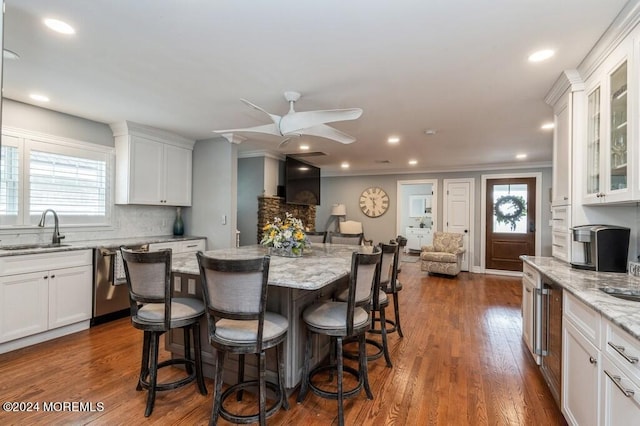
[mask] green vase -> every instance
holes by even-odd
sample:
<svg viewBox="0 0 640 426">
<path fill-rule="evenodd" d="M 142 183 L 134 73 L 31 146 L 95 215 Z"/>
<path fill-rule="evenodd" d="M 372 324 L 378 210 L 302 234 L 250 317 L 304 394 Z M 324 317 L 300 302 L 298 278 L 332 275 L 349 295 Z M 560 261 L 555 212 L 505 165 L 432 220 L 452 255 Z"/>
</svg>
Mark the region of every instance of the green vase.
<svg viewBox="0 0 640 426">
<path fill-rule="evenodd" d="M 184 233 L 184 224 L 181 213 L 181 207 L 177 207 L 176 212 L 176 217 L 173 226 L 173 235 L 178 236 L 182 236 Z"/>
</svg>

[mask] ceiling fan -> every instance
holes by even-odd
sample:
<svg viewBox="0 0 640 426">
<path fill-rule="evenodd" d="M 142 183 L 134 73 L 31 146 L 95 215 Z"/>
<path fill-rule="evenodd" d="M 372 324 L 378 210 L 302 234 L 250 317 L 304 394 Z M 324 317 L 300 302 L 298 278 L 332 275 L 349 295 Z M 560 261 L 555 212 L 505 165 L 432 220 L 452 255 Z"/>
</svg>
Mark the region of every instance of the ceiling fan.
<svg viewBox="0 0 640 426">
<path fill-rule="evenodd" d="M 360 117 L 363 111 L 359 108 L 324 110 L 298 112 L 294 111 L 294 103 L 301 98 L 300 93 L 293 91 L 285 91 L 284 96 L 289 103 L 289 112 L 283 116 L 270 113 L 258 106 L 245 99 L 240 99 L 243 103 L 268 115 L 273 123 L 269 124 L 245 128 L 217 130 L 213 133 L 252 132 L 287 137 L 280 143 L 279 147 L 286 145 L 293 136 L 310 135 L 330 139 L 345 144 L 349 144 L 355 141 L 355 138 L 325 124 L 332 122 L 354 120 Z"/>
</svg>

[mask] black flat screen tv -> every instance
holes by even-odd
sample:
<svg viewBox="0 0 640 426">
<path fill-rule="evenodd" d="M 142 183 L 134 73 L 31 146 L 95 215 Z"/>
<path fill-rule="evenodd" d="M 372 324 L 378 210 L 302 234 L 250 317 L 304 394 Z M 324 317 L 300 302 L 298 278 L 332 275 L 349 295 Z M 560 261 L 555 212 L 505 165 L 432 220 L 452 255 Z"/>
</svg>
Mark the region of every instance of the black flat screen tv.
<svg viewBox="0 0 640 426">
<path fill-rule="evenodd" d="M 320 168 L 300 160 L 287 156 L 285 160 L 285 202 L 291 204 L 314 205 L 320 205 Z"/>
</svg>

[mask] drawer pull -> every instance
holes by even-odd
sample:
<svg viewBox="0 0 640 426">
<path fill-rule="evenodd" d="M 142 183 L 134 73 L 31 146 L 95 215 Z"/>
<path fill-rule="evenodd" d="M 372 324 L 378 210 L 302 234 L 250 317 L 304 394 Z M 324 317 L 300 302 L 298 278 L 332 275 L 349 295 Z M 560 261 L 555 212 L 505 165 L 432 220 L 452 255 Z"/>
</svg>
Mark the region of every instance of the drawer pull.
<svg viewBox="0 0 640 426">
<path fill-rule="evenodd" d="M 608 342 L 609 347 L 610 346 L 627 361 L 632 364 L 634 364 L 638 362 L 638 357 L 631 356 L 626 354 L 625 351 L 625 347 L 621 345 L 616 345 L 610 342 Z"/>
<path fill-rule="evenodd" d="M 193 248 L 198 246 L 197 244 L 193 244 L 191 245 L 187 245 L 187 248 Z"/>
<path fill-rule="evenodd" d="M 532 273 L 531 273 L 527 271 L 526 270 L 525 275 L 526 275 L 530 278 L 534 278 L 533 277 Z"/>
<path fill-rule="evenodd" d="M 626 389 L 622 386 L 621 381 L 621 377 L 616 375 L 613 375 L 606 370 L 604 370 L 604 372 L 613 382 L 624 395 L 629 398 L 633 396 L 634 395 L 634 391 L 630 389 Z"/>
<path fill-rule="evenodd" d="M 564 247 L 562 244 L 554 243 L 552 245 L 553 247 L 557 247 L 561 248 Z"/>
<path fill-rule="evenodd" d="M 526 292 L 531 293 L 531 289 L 530 288 L 526 288 Z"/>
</svg>

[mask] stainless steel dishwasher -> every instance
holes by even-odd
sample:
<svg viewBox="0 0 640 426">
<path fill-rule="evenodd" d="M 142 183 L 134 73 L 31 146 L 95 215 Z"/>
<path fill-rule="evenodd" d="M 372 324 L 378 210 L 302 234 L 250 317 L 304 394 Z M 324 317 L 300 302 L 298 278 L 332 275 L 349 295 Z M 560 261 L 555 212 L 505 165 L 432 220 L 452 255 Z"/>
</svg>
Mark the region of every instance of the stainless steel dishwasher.
<svg viewBox="0 0 640 426">
<path fill-rule="evenodd" d="M 94 271 L 93 310 L 91 325 L 95 325 L 119 318 L 127 316 L 130 308 L 128 291 L 124 269 L 120 253 L 118 247 L 105 247 L 94 249 L 94 257 L 93 261 Z M 148 244 L 141 245 L 127 246 L 131 249 L 144 251 L 148 250 Z"/>
</svg>

